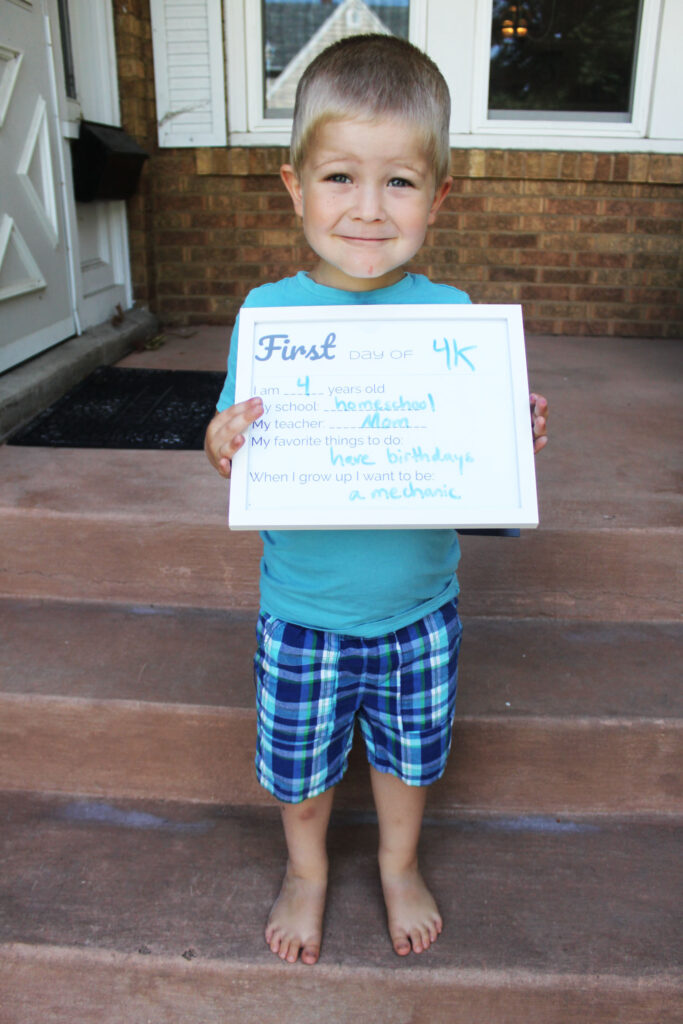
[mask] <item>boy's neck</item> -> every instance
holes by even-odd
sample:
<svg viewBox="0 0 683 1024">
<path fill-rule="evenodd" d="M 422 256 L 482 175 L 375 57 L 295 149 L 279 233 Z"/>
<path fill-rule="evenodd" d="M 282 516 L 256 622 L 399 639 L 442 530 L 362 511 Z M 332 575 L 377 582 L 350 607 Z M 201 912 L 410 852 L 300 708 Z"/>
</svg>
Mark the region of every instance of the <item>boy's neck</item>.
<svg viewBox="0 0 683 1024">
<path fill-rule="evenodd" d="M 368 292 L 387 288 L 399 282 L 407 275 L 403 267 L 396 268 L 378 278 L 358 278 L 345 274 L 334 267 L 321 260 L 313 269 L 308 272 L 309 276 L 315 283 L 340 290 L 352 292 Z"/>
</svg>

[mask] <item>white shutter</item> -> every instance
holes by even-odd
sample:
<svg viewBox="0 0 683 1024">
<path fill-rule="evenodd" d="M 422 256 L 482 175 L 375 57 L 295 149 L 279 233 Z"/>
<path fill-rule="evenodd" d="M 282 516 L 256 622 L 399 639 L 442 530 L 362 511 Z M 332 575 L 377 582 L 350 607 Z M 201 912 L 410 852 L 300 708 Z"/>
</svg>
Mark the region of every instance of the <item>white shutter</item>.
<svg viewBox="0 0 683 1024">
<path fill-rule="evenodd" d="M 225 100 L 223 38 L 221 16 L 221 0 L 151 0 L 151 11 L 159 143 L 163 147 L 223 146 L 227 141 Z"/>
</svg>

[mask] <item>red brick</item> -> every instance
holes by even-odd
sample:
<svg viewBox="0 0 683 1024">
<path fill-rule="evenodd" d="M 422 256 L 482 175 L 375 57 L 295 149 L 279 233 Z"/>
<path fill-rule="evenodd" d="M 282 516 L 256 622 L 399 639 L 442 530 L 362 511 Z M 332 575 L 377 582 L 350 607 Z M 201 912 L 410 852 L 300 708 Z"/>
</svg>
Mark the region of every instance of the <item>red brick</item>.
<svg viewBox="0 0 683 1024">
<path fill-rule="evenodd" d="M 566 267 L 559 269 L 544 269 L 541 273 L 541 280 L 545 283 L 579 284 L 588 283 L 591 278 L 591 271 L 589 270 L 570 268 Z"/>
<path fill-rule="evenodd" d="M 534 282 L 537 280 L 537 271 L 533 268 L 527 268 L 505 266 L 501 267 L 492 267 L 489 271 L 489 281 Z"/>
<path fill-rule="evenodd" d="M 490 210 L 505 213 L 540 213 L 543 208 L 543 200 L 535 196 L 503 196 L 490 198 L 489 205 Z"/>
<path fill-rule="evenodd" d="M 588 234 L 600 233 L 611 234 L 622 234 L 629 230 L 629 224 L 627 218 L 605 217 L 583 218 L 578 221 L 578 230 Z"/>
<path fill-rule="evenodd" d="M 545 205 L 546 212 L 567 215 L 574 214 L 587 216 L 597 214 L 598 210 L 598 204 L 597 200 L 581 198 L 547 198 Z"/>
<path fill-rule="evenodd" d="M 676 155 L 658 155 L 654 154 L 650 156 L 649 171 L 649 181 L 659 181 L 679 185 L 683 182 L 683 157 Z"/>
<path fill-rule="evenodd" d="M 540 314 L 547 317 L 548 316 L 555 318 L 570 318 L 578 313 L 583 313 L 583 308 L 572 303 L 552 302 L 539 301 L 537 307 Z"/>
<path fill-rule="evenodd" d="M 572 290 L 569 286 L 541 284 L 533 285 L 522 285 L 521 290 L 521 296 L 523 301 L 530 301 L 532 300 L 545 301 L 555 300 L 560 301 L 566 301 L 572 299 Z"/>
<path fill-rule="evenodd" d="M 635 288 L 631 290 L 630 297 L 631 302 L 649 306 L 655 303 L 658 308 L 660 304 L 675 304 L 679 297 L 679 293 L 677 289 L 673 288 L 666 289 L 660 288 L 653 288 L 643 289 Z"/>
<path fill-rule="evenodd" d="M 498 234 L 491 234 L 489 237 L 490 244 L 495 247 L 506 247 L 518 249 L 524 249 L 537 248 L 539 239 L 537 234 L 512 233 L 502 233 Z"/>
<path fill-rule="evenodd" d="M 497 283 L 486 284 L 482 283 L 477 286 L 477 297 L 476 301 L 480 302 L 499 303 L 515 303 L 519 302 L 519 291 L 516 285 Z"/>
<path fill-rule="evenodd" d="M 544 250 L 534 251 L 523 251 L 519 254 L 519 258 L 522 265 L 532 265 L 541 267 L 552 266 L 566 267 L 570 266 L 572 257 L 570 253 L 561 251 Z"/>
<path fill-rule="evenodd" d="M 494 214 L 482 213 L 480 214 L 466 214 L 463 218 L 463 227 L 471 229 L 485 231 L 514 231 L 520 227 L 518 215 Z"/>
<path fill-rule="evenodd" d="M 576 291 L 576 299 L 589 302 L 597 301 L 619 303 L 623 302 L 625 298 L 625 293 L 623 289 L 617 288 L 578 287 Z"/>
<path fill-rule="evenodd" d="M 525 330 L 530 334 L 555 334 L 555 321 L 551 319 L 541 319 L 531 314 L 524 313 L 524 320 Z"/>
<path fill-rule="evenodd" d="M 554 181 L 534 180 L 526 179 L 523 184 L 523 191 L 528 194 L 533 194 L 545 196 L 561 197 L 580 196 L 584 195 L 586 186 L 582 181 Z"/>
<path fill-rule="evenodd" d="M 577 263 L 581 266 L 615 268 L 627 267 L 631 258 L 628 254 L 621 252 L 580 252 L 577 256 Z"/>
<path fill-rule="evenodd" d="M 683 227 L 683 220 L 679 219 L 651 218 L 638 218 L 635 222 L 635 228 L 636 232 L 646 234 L 681 234 Z"/>
</svg>

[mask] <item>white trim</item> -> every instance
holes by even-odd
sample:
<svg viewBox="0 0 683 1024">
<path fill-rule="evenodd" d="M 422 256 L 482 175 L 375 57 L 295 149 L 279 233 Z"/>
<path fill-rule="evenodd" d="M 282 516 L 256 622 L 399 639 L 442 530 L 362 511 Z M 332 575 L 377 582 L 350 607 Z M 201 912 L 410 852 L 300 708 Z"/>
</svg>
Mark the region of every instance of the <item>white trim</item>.
<svg viewBox="0 0 683 1024">
<path fill-rule="evenodd" d="M 0 60 L 6 65 L 0 78 L 0 129 L 3 125 L 5 117 L 9 106 L 16 81 L 23 58 L 23 52 L 14 49 L 0 44 Z"/>
<path fill-rule="evenodd" d="M 422 49 L 425 49 L 427 44 L 427 30 L 428 0 L 410 0 L 409 15 L 409 39 L 416 45 Z"/>
<path fill-rule="evenodd" d="M 673 134 L 683 139 L 683 104 L 681 100 L 681 64 L 680 49 L 683 36 L 683 3 L 668 3 L 663 3 L 659 33 L 659 46 L 657 54 L 649 115 L 648 133 L 654 140 Z"/>
<path fill-rule="evenodd" d="M 673 154 L 683 154 L 683 140 L 679 138 L 637 138 L 633 139 L 595 136 L 587 140 L 586 134 L 573 137 L 550 134 L 535 137 L 515 135 L 491 136 L 492 134 L 450 133 L 450 146 L 455 149 L 505 149 L 517 151 L 559 151 Z M 290 131 L 278 131 L 250 132 L 235 132 L 230 134 L 228 145 L 236 147 L 289 147 Z"/>
<path fill-rule="evenodd" d="M 59 239 L 59 228 L 55 185 L 46 102 L 43 97 L 38 96 L 31 124 L 28 130 L 24 147 L 16 171 L 18 177 L 53 248 L 57 246 Z M 38 162 L 40 169 L 42 195 L 39 194 L 30 176 L 30 171 L 35 158 Z"/>
<path fill-rule="evenodd" d="M 13 218 L 5 213 L 0 224 L 0 280 L 6 256 L 12 247 L 24 270 L 26 276 L 12 285 L 0 286 L 0 302 L 20 295 L 39 290 L 47 287 L 47 283 L 38 265 Z"/>
<path fill-rule="evenodd" d="M 61 122 L 59 112 L 59 101 L 60 91 L 58 87 L 56 74 L 57 58 L 53 42 L 50 16 L 44 3 L 43 22 L 48 56 L 48 71 L 54 116 L 60 196 L 64 222 L 65 247 L 67 255 L 67 266 L 70 302 L 74 328 L 77 335 L 82 333 L 79 315 L 78 300 L 78 287 L 76 277 L 73 213 L 73 190 L 71 173 L 67 179 L 66 167 L 67 159 L 65 152 L 66 143 L 62 141 L 60 133 Z"/>
<path fill-rule="evenodd" d="M 247 38 L 245 22 L 245 10 L 242 0 L 224 0 L 225 16 L 224 21 L 227 85 L 228 125 L 230 136 L 236 132 L 244 133 L 248 132 L 246 73 Z"/>
</svg>

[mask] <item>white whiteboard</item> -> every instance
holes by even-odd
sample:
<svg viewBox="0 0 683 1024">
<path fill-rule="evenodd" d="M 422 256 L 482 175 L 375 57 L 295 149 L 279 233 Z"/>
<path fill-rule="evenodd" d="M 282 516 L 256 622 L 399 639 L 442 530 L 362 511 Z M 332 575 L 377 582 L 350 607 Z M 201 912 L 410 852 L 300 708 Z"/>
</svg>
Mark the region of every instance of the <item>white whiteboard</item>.
<svg viewBox="0 0 683 1024">
<path fill-rule="evenodd" d="M 229 522 L 232 529 L 463 528 L 535 527 L 538 523 L 533 448 L 521 307 L 506 305 L 357 305 L 241 309 L 235 401 L 262 396 L 265 414 L 246 433 L 246 444 L 236 453 L 232 468 Z"/>
</svg>

